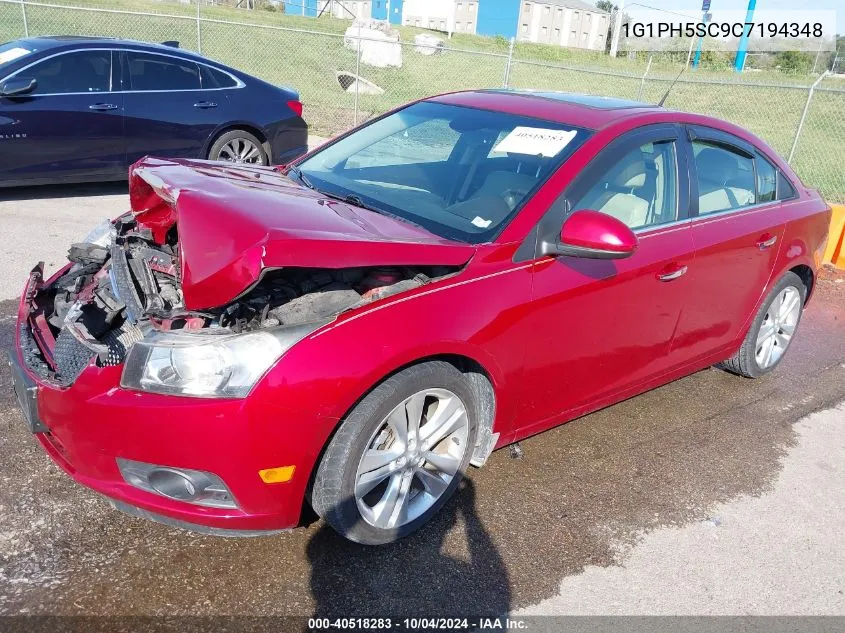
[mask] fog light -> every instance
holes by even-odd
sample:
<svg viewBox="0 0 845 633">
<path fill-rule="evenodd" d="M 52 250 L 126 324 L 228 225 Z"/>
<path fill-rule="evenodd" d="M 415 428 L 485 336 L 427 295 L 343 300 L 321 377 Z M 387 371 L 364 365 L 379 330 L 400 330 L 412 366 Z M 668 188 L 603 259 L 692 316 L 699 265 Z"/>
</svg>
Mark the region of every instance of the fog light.
<svg viewBox="0 0 845 633">
<path fill-rule="evenodd" d="M 210 472 L 149 464 L 121 458 L 117 458 L 118 467 L 125 481 L 134 487 L 172 499 L 203 506 L 219 508 L 237 508 L 238 504 L 220 477 Z"/>
<path fill-rule="evenodd" d="M 156 469 L 149 472 L 148 479 L 149 484 L 155 491 L 164 496 L 183 501 L 191 501 L 197 496 L 197 487 L 187 475 L 178 471 L 169 469 Z"/>
</svg>

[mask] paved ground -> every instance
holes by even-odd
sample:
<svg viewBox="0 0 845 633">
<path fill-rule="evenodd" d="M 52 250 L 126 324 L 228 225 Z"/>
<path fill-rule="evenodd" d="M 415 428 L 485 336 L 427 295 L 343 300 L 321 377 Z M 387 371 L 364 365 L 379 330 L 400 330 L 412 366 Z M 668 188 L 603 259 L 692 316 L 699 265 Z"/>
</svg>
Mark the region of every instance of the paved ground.
<svg viewBox="0 0 845 633">
<path fill-rule="evenodd" d="M 562 580 L 558 595 L 519 612 L 523 614 L 628 615 L 720 614 L 725 615 L 792 615 L 845 614 L 845 531 L 845 403 L 835 408 L 815 413 L 793 425 L 797 443 L 783 458 L 782 469 L 768 492 L 760 496 L 744 495 L 731 502 L 715 505 L 706 519 L 681 526 L 660 529 L 645 535 L 620 558 L 621 565 L 587 567 L 582 574 L 570 576 Z"/>
<path fill-rule="evenodd" d="M 523 459 L 511 459 L 507 451 L 496 452 L 484 469 L 472 471 L 469 483 L 431 526 L 395 546 L 373 549 L 348 544 L 319 522 L 282 535 L 250 540 L 228 540 L 198 536 L 121 515 L 100 497 L 74 484 L 54 467 L 25 430 L 10 389 L 0 389 L 0 613 L 115 614 L 359 614 L 464 612 L 468 608 L 488 614 L 521 609 L 546 613 L 845 613 L 845 550 L 841 527 L 845 523 L 843 437 L 845 386 L 845 283 L 823 279 L 786 361 L 773 376 L 754 382 L 710 369 L 526 441 Z M 0 235 L 6 238 L 0 256 L 0 347 L 10 347 L 16 296 L 26 272 L 38 258 L 58 266 L 69 242 L 81 238 L 93 223 L 127 207 L 120 186 L 5 191 L 0 198 Z M 0 366 L 0 386 L 9 384 L 8 367 Z"/>
</svg>

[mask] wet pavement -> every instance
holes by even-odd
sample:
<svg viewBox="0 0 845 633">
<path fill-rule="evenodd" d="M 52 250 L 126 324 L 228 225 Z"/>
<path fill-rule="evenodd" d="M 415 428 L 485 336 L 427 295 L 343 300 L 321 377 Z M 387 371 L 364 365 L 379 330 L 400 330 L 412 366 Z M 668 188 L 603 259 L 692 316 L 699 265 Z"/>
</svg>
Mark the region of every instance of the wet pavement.
<svg viewBox="0 0 845 633">
<path fill-rule="evenodd" d="M 797 437 L 792 424 L 812 411 L 826 409 L 845 399 L 845 285 L 830 274 L 821 281 L 786 359 L 774 374 L 754 382 L 712 368 L 522 442 L 523 457 L 514 460 L 507 449 L 495 453 L 483 469 L 473 469 L 465 486 L 430 525 L 396 545 L 373 549 L 345 542 L 321 522 L 275 536 L 236 540 L 200 536 L 122 515 L 103 498 L 75 484 L 53 465 L 26 429 L 12 396 L 8 366 L 0 365 L 0 563 L 0 613 L 142 615 L 173 614 L 328 615 L 335 616 L 452 613 L 498 614 L 537 603 L 558 594 L 562 581 L 589 566 L 614 567 L 643 534 L 662 526 L 683 525 L 706 519 L 712 506 L 744 495 L 757 496 L 769 491 Z M 0 301 L 0 348 L 12 346 L 14 300 Z"/>
</svg>

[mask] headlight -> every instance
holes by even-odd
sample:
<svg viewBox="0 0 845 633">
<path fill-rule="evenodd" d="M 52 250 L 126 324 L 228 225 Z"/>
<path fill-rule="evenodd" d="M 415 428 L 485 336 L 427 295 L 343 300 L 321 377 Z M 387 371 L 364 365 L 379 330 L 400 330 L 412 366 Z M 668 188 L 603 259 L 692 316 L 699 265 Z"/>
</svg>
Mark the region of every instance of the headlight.
<svg viewBox="0 0 845 633">
<path fill-rule="evenodd" d="M 92 244 L 104 248 L 109 248 L 113 243 L 116 236 L 116 229 L 110 220 L 103 220 L 100 224 L 90 231 L 88 235 L 82 240 L 83 243 Z"/>
<path fill-rule="evenodd" d="M 246 396 L 261 376 L 294 344 L 328 321 L 240 334 L 156 332 L 132 346 L 127 358 L 121 380 L 121 387 L 153 392 L 203 397 L 241 398 Z"/>
</svg>

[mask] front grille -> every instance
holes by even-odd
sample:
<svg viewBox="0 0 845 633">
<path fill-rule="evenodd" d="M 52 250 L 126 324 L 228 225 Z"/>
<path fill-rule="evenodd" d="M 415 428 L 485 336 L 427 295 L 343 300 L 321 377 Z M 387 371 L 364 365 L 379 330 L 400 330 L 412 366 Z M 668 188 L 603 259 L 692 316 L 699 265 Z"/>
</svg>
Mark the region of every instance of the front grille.
<svg viewBox="0 0 845 633">
<path fill-rule="evenodd" d="M 62 330 L 56 340 L 54 351 L 54 359 L 56 366 L 56 379 L 61 385 L 66 386 L 74 382 L 96 354 L 80 342 L 66 330 Z"/>
<path fill-rule="evenodd" d="M 143 339 L 143 333 L 140 328 L 126 321 L 121 327 L 108 331 L 103 337 L 101 342 L 105 344 L 108 348 L 108 353 L 106 358 L 101 360 L 101 364 L 105 366 L 112 366 L 121 364 L 124 360 L 130 347 Z"/>
<path fill-rule="evenodd" d="M 136 324 L 143 314 L 144 309 L 135 287 L 125 252 L 119 245 L 113 245 L 111 249 L 111 258 L 110 279 L 112 283 L 112 291 L 116 298 L 125 305 L 127 320 Z"/>
<path fill-rule="evenodd" d="M 19 326 L 18 337 L 24 363 L 28 369 L 40 377 L 46 379 L 51 377 L 51 371 L 49 366 L 45 359 L 45 354 L 39 347 L 26 322 L 22 322 Z"/>
</svg>

